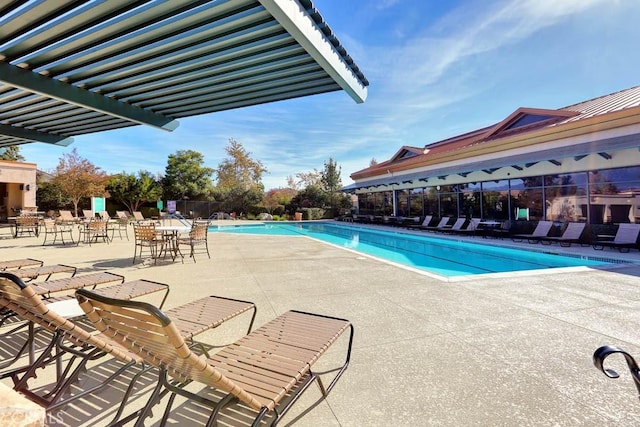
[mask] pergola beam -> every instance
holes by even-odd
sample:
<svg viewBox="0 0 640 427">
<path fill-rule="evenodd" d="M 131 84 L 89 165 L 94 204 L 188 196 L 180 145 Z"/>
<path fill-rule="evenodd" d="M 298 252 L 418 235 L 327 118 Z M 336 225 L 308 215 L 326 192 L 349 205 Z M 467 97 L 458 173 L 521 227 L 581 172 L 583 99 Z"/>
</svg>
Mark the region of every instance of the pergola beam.
<svg viewBox="0 0 640 427">
<path fill-rule="evenodd" d="M 55 80 L 9 64 L 0 62 L 0 82 L 17 88 L 61 101 L 70 104 L 89 109 L 140 124 L 151 126 L 165 130 L 171 131 L 178 127 L 178 122 L 172 118 L 168 117 L 124 103 L 108 97 Z"/>
<path fill-rule="evenodd" d="M 49 133 L 45 133 L 18 127 L 9 126 L 0 124 L 0 135 L 4 135 L 27 140 L 30 141 L 37 141 L 62 146 L 68 146 L 73 142 L 73 138 Z"/>
<path fill-rule="evenodd" d="M 340 87 L 344 90 L 358 103 L 363 103 L 367 96 L 367 88 L 359 80 L 343 60 L 332 44 L 328 42 L 322 33 L 297 1 L 286 0 L 259 0 L 262 5 L 280 24 L 334 80 Z"/>
</svg>

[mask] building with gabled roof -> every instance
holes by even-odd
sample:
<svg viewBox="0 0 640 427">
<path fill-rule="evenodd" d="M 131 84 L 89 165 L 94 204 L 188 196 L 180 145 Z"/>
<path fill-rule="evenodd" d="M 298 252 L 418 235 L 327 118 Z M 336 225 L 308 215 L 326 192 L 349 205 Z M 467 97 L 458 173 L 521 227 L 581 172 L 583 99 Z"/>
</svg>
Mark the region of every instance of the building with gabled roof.
<svg viewBox="0 0 640 427">
<path fill-rule="evenodd" d="M 640 222 L 640 86 L 638 86 L 558 109 L 519 108 L 496 124 L 419 147 L 405 145 L 400 148 L 392 158 L 351 174 L 354 184 L 344 188 L 358 195 L 359 213 L 371 215 L 420 216 L 431 214 L 438 216 L 469 216 L 498 219 L 513 219 L 517 209 L 526 209 L 531 219 L 541 219 L 598 223 Z"/>
</svg>

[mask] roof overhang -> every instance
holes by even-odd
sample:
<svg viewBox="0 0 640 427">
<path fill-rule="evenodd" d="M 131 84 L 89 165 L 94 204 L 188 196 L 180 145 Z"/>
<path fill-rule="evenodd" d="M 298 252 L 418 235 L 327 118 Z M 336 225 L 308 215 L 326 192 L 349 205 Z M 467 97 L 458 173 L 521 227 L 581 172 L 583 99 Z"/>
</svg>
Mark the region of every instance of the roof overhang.
<svg viewBox="0 0 640 427">
<path fill-rule="evenodd" d="M 0 6 L 0 147 L 38 141 L 67 146 L 72 136 L 142 124 L 170 131 L 177 127 L 179 118 L 340 90 L 344 90 L 358 103 L 366 100 L 368 81 L 334 35 L 310 0 L 202 0 L 182 1 L 140 0 L 99 2 L 66 0 L 17 0 Z"/>
</svg>

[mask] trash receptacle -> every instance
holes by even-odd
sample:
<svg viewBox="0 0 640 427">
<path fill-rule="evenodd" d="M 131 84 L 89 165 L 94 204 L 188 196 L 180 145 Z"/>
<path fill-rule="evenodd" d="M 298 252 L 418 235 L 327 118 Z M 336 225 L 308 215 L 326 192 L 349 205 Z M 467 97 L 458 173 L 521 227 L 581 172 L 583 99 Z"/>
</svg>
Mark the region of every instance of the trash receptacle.
<svg viewBox="0 0 640 427">
<path fill-rule="evenodd" d="M 302 221 L 302 212 L 295 212 L 295 220 L 298 221 Z"/>
</svg>

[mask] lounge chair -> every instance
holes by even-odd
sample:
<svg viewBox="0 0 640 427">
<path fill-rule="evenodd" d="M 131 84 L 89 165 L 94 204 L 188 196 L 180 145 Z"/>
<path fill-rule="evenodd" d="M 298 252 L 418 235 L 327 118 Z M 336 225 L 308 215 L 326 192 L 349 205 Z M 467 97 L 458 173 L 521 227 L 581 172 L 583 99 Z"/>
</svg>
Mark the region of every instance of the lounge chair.
<svg viewBox="0 0 640 427">
<path fill-rule="evenodd" d="M 8 269 L 18 269 L 24 267 L 42 266 L 45 263 L 42 261 L 29 258 L 23 259 L 17 259 L 5 261 L 0 261 L 0 272 Z"/>
<path fill-rule="evenodd" d="M 428 227 L 433 217 L 432 215 L 426 215 L 424 219 L 421 224 L 417 225 L 407 225 L 408 228 L 413 228 L 420 229 L 426 227 Z"/>
<path fill-rule="evenodd" d="M 45 281 L 49 280 L 53 274 L 68 273 L 72 274 L 70 276 L 75 276 L 78 267 L 60 264 L 54 264 L 56 265 L 42 266 L 38 267 L 22 268 L 10 271 L 22 279 L 26 279 L 33 280 L 42 276 L 46 276 Z"/>
<path fill-rule="evenodd" d="M 452 217 L 442 217 L 436 226 L 431 226 L 421 227 L 422 230 L 433 231 L 441 231 L 447 228 L 447 225 L 451 218 Z"/>
<path fill-rule="evenodd" d="M 463 225 L 467 222 L 466 218 L 457 218 L 453 225 L 451 226 L 446 225 L 441 229 L 437 229 L 434 231 L 439 231 L 447 233 L 451 232 L 455 232 L 461 230 Z"/>
<path fill-rule="evenodd" d="M 601 237 L 597 237 L 592 243 L 594 250 L 603 250 L 605 246 L 615 248 L 622 252 L 628 252 L 632 248 L 638 248 L 638 236 L 640 233 L 640 224 L 632 223 L 623 223 L 619 225 L 616 233 L 612 240 L 607 240 Z"/>
<path fill-rule="evenodd" d="M 84 316 L 84 312 L 80 308 L 76 299 L 46 305 L 32 287 L 9 273 L 0 273 L 0 307 L 6 307 L 14 311 L 27 320 L 54 334 L 51 344 L 43 351 L 36 361 L 26 368 L 15 369 L 1 376 L 5 378 L 11 377 L 16 385 L 14 388 L 51 411 L 105 387 L 109 382 L 134 365 L 139 365 L 140 369 L 129 385 L 119 408 L 112 423 L 118 420 L 121 414 L 138 376 L 147 370 L 148 366 L 141 357 L 127 350 L 109 336 L 88 331 L 69 319 L 79 315 Z M 180 328 L 191 336 L 215 327 L 243 313 L 253 311 L 249 328 L 250 330 L 256 313 L 255 305 L 249 302 L 216 297 L 211 296 L 168 311 L 181 318 Z M 104 382 L 71 397 L 61 400 L 70 386 L 76 381 L 85 368 L 87 362 L 108 354 L 114 356 L 123 363 L 122 367 L 112 373 Z M 78 358 L 81 360 L 75 367 L 68 365 L 58 378 L 53 392 L 43 396 L 28 388 L 27 381 L 35 376 L 36 371 L 56 361 L 66 354 L 71 356 L 70 365 Z M 118 293 L 109 290 L 112 288 L 123 289 L 127 283 L 92 291 L 94 295 L 106 298 Z M 129 290 L 140 288 L 139 283 Z"/>
<path fill-rule="evenodd" d="M 70 210 L 59 210 L 59 215 L 56 219 L 56 223 L 65 224 L 75 224 L 79 222 L 79 219 L 73 216 Z"/>
<path fill-rule="evenodd" d="M 515 234 L 511 236 L 514 242 L 522 241 L 526 239 L 530 243 L 538 243 L 542 237 L 546 237 L 551 229 L 553 222 L 551 221 L 546 221 L 540 220 L 531 234 Z"/>
<path fill-rule="evenodd" d="M 460 228 L 456 230 L 451 230 L 455 233 L 460 234 L 475 234 L 477 231 L 478 225 L 481 221 L 481 219 L 479 218 L 471 218 L 465 228 Z"/>
<path fill-rule="evenodd" d="M 258 425 L 266 417 L 272 415 L 274 425 L 313 381 L 317 380 L 323 397 L 329 393 L 349 364 L 354 327 L 347 320 L 294 311 L 287 312 L 242 338 L 220 350 L 208 359 L 191 351 L 171 317 L 148 303 L 124 301 L 100 297 L 83 288 L 76 292 L 80 305 L 97 329 L 141 356 L 148 363 L 158 367 L 160 372 L 158 383 L 145 407 L 139 415 L 138 423 L 142 425 L 154 405 L 158 404 L 163 388 L 174 394 L 169 400 L 162 423 L 166 422 L 176 393 L 208 405 L 212 410 L 208 425 L 215 423 L 218 414 L 228 406 L 233 405 L 232 411 L 241 411 L 254 418 L 253 425 Z M 345 363 L 338 368 L 328 387 L 324 388 L 320 378 L 311 367 L 346 330 L 350 330 Z M 209 386 L 227 394 L 221 400 L 215 401 L 193 394 L 182 387 L 193 380 Z M 168 375 L 175 380 L 170 382 Z"/>
<path fill-rule="evenodd" d="M 84 209 L 82 210 L 84 219 L 87 220 L 94 218 L 96 218 L 96 217 L 95 213 L 91 210 Z"/>
<path fill-rule="evenodd" d="M 146 220 L 140 211 L 134 211 L 133 214 L 134 220 L 137 221 L 144 221 Z"/>
<path fill-rule="evenodd" d="M 542 244 L 547 244 L 558 243 L 564 247 L 570 247 L 574 243 L 579 243 L 582 234 L 585 228 L 586 224 L 585 223 L 571 222 L 567 225 L 561 236 L 553 237 L 546 236 L 539 239 Z"/>
</svg>

